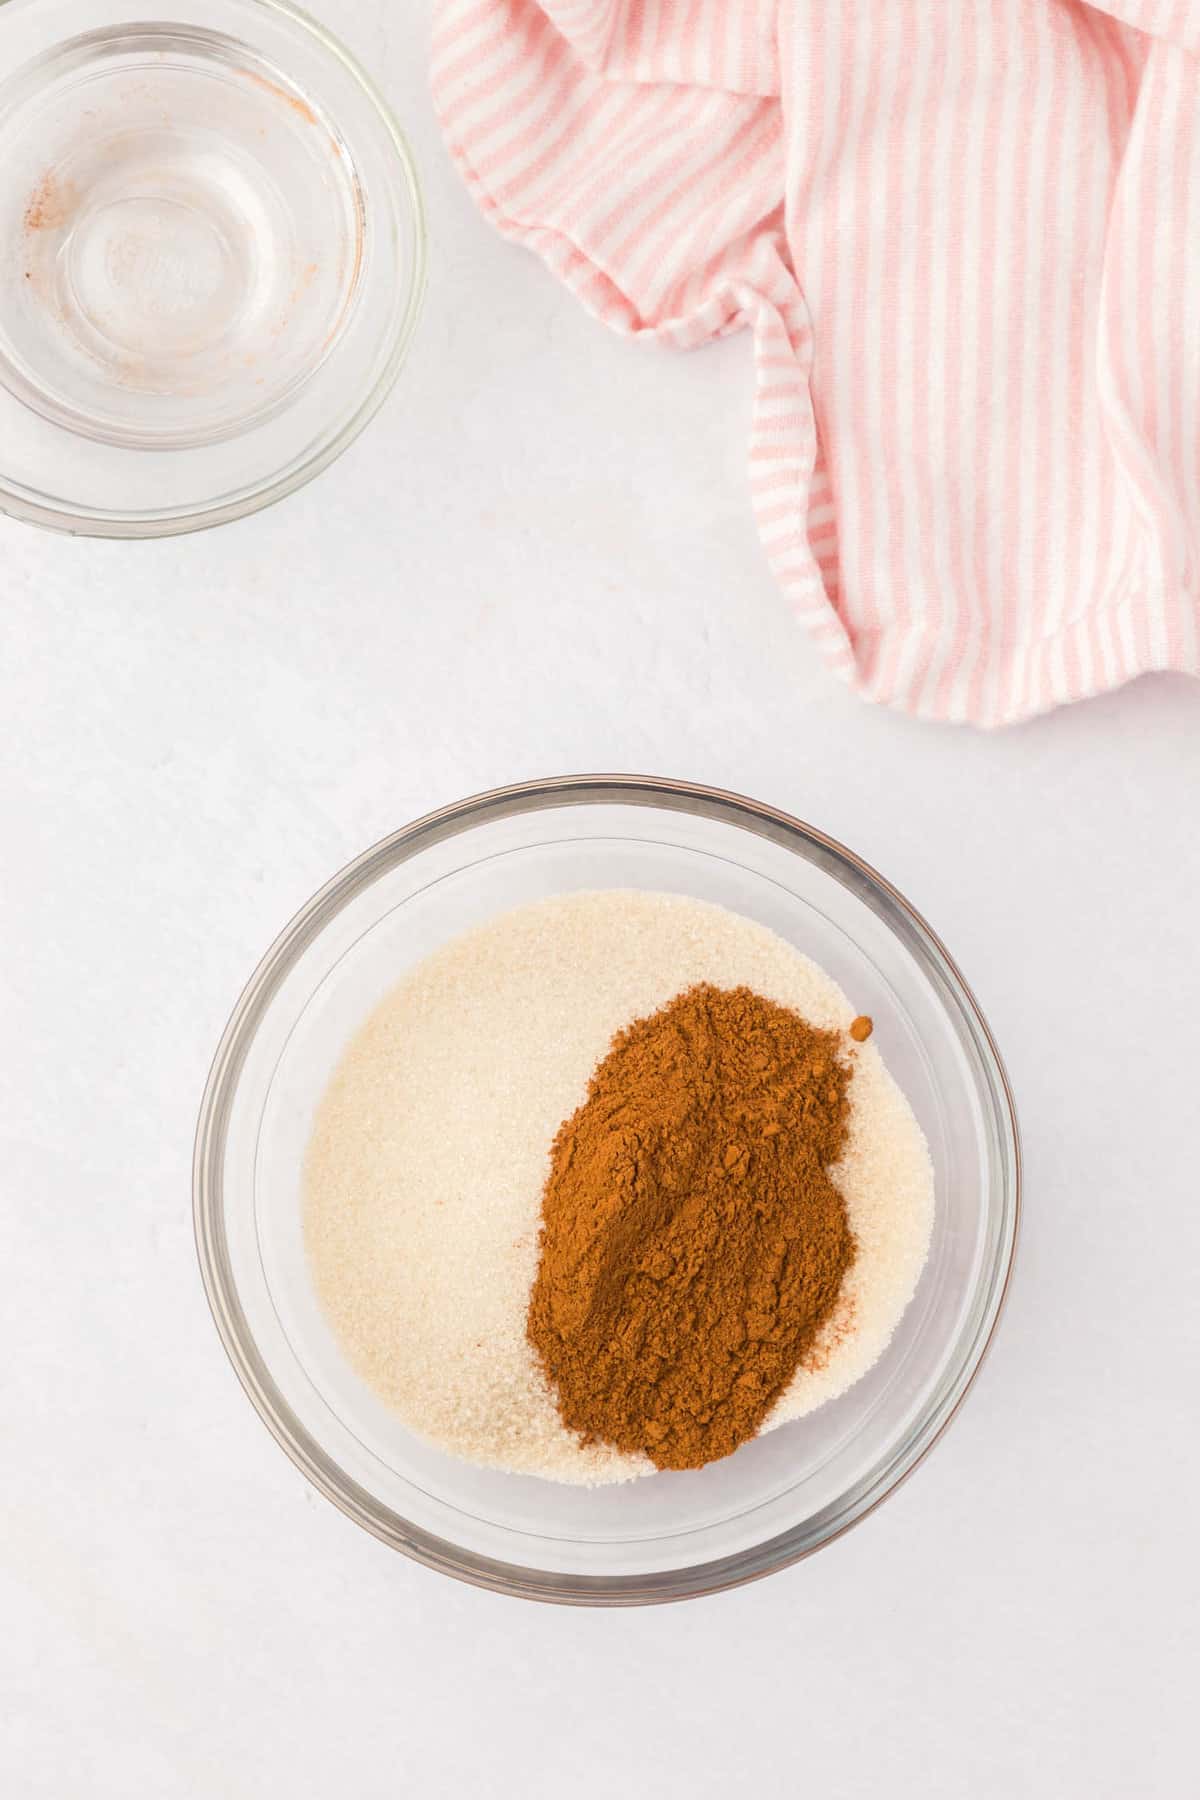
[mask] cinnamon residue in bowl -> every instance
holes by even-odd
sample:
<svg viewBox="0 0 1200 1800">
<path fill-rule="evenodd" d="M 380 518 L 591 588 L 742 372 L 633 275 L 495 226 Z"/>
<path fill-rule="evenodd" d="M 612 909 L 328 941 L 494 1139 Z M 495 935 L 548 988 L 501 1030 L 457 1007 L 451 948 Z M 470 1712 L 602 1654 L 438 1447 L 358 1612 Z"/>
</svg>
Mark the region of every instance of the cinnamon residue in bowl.
<svg viewBox="0 0 1200 1800">
<path fill-rule="evenodd" d="M 60 230 L 67 222 L 78 203 L 78 193 L 72 181 L 60 179 L 54 170 L 48 170 L 40 179 L 30 196 L 23 215 L 23 225 L 27 233 Z"/>
<path fill-rule="evenodd" d="M 842 1156 L 847 1136 L 849 1072 L 837 1037 L 745 987 L 727 990 L 702 982 L 620 1033 L 591 1078 L 585 1102 L 557 1133 L 543 1199 L 539 1265 L 526 1321 L 529 1339 L 554 1389 L 562 1421 L 585 1440 L 648 1456 L 661 1469 L 694 1469 L 725 1456 L 756 1434 L 832 1314 L 856 1249 L 844 1201 L 827 1170 Z"/>
</svg>

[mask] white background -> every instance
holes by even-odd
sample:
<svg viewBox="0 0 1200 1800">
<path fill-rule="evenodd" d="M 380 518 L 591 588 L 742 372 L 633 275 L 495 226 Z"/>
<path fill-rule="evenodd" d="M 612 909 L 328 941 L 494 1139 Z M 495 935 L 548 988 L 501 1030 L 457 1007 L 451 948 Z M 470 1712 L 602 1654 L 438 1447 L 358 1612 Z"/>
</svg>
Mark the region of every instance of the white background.
<svg viewBox="0 0 1200 1800">
<path fill-rule="evenodd" d="M 385 413 L 334 471 L 272 513 L 197 539 L 139 547 L 58 540 L 0 521 L 3 915 L 0 1389 L 0 1791 L 13 1800 L 437 1796 L 921 1796 L 923 1800 L 1185 1796 L 1195 1781 L 1200 1212 L 1197 1085 L 1200 685 L 1162 678 L 995 737 L 867 710 L 826 676 L 771 584 L 751 526 L 743 465 L 751 370 L 744 341 L 682 359 L 608 338 L 534 262 L 490 235 L 450 172 L 424 92 L 425 9 L 358 0 L 337 8 L 337 26 L 383 80 L 411 131 L 427 190 L 433 237 L 431 294 L 410 365 Z M 192 1252 L 188 1158 L 209 1055 L 244 979 L 273 934 L 327 876 L 371 841 L 435 804 L 521 777 L 599 768 L 661 773 L 736 788 L 810 818 L 885 870 L 942 932 L 988 1011 L 1018 1091 L 1027 1155 L 1026 1223 L 1012 1298 L 992 1356 L 959 1420 L 923 1470 L 866 1525 L 809 1563 L 743 1591 L 675 1608 L 606 1613 L 538 1608 L 458 1586 L 383 1549 L 307 1488 L 244 1401 L 209 1321 Z"/>
</svg>

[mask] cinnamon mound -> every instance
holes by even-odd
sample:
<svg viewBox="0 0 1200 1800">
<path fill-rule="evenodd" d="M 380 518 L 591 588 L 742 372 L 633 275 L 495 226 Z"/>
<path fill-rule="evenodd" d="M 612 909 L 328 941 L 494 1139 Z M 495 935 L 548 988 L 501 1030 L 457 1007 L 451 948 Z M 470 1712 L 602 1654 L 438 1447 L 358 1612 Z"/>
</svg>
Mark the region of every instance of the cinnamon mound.
<svg viewBox="0 0 1200 1800">
<path fill-rule="evenodd" d="M 528 1339 L 555 1391 L 562 1420 L 585 1441 L 645 1455 L 661 1469 L 695 1469 L 727 1455 L 755 1435 L 830 1317 L 856 1250 L 842 1197 L 827 1174 L 846 1146 L 850 1071 L 841 1059 L 839 1038 L 744 987 L 727 990 L 701 983 L 619 1034 L 591 1078 L 586 1100 L 556 1135 L 543 1201 L 539 1265 L 526 1319 Z"/>
</svg>

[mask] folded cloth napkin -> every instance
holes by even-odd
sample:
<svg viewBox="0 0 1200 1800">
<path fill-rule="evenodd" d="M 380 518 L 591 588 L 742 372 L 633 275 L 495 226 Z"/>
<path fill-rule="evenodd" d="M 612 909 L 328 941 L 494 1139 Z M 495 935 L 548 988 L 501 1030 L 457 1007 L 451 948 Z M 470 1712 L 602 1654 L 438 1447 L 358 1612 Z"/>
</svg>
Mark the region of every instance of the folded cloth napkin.
<svg viewBox="0 0 1200 1800">
<path fill-rule="evenodd" d="M 505 234 L 534 248 L 604 322 L 685 348 L 747 325 L 753 331 L 758 378 L 749 476 L 758 522 L 775 573 L 831 665 L 864 696 L 931 718 L 998 724 L 1112 687 L 1146 669 L 1200 670 L 1200 0 L 561 0 L 436 0 L 433 91 L 448 143 L 478 203 Z"/>
</svg>

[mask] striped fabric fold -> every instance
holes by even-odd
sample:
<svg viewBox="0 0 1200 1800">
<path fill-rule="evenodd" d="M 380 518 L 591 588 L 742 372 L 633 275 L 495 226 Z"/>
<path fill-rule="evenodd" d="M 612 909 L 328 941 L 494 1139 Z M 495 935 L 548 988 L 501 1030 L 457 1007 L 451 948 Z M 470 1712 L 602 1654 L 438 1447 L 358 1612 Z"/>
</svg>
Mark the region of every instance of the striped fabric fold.
<svg viewBox="0 0 1200 1800">
<path fill-rule="evenodd" d="M 1100 9 L 1138 30 L 1195 53 L 1200 52 L 1200 0 L 1107 0 Z"/>
<path fill-rule="evenodd" d="M 887 0 L 437 0 L 432 91 L 450 149 L 480 207 L 504 234 L 538 252 L 596 316 L 619 331 L 687 349 L 743 327 L 752 333 L 757 381 L 748 484 L 773 572 L 832 668 L 865 697 L 930 718 L 998 725 L 1104 690 L 1147 670 L 1200 668 L 1200 0 Z"/>
</svg>

